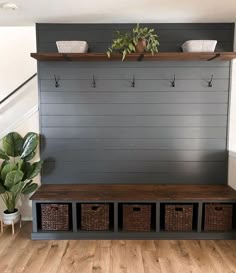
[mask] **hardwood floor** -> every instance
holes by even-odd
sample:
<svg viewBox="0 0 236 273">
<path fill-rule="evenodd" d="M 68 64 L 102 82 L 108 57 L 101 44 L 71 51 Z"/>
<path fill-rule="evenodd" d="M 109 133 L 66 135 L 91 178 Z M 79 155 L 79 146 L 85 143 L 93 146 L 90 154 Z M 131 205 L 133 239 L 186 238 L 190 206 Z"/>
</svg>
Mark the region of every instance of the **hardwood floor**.
<svg viewBox="0 0 236 273">
<path fill-rule="evenodd" d="M 25 223 L 19 233 L 18 227 L 15 235 L 11 234 L 10 229 L 6 229 L 0 236 L 0 273 L 18 273 L 22 272 L 33 273 L 72 273 L 76 272 L 81 273 L 191 273 L 236 273 L 236 241 L 176 241 L 172 240 L 152 241 L 87 241 L 33 241 L 30 239 L 31 223 Z"/>
</svg>

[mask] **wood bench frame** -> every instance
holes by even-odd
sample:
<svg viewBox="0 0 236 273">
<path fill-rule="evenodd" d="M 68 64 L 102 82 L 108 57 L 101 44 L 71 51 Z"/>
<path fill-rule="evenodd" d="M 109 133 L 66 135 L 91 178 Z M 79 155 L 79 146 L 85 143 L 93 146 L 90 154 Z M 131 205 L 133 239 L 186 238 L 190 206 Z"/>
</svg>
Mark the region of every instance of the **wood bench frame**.
<svg viewBox="0 0 236 273">
<path fill-rule="evenodd" d="M 33 209 L 33 226 L 32 239 L 125 239 L 236 239 L 236 231 L 226 232 L 204 232 L 202 227 L 203 213 L 203 207 L 205 203 L 229 203 L 234 205 L 234 212 L 236 205 L 236 191 L 226 185 L 155 185 L 151 184 L 143 185 L 120 184 L 108 185 L 42 185 L 36 193 L 31 197 Z M 118 206 L 123 203 L 150 203 L 154 204 L 156 212 L 155 218 L 156 222 L 155 230 L 148 232 L 126 232 L 119 230 L 118 215 Z M 197 216 L 195 220 L 197 224 L 195 230 L 191 232 L 167 232 L 160 229 L 160 221 L 161 205 L 168 203 L 189 203 L 196 204 L 197 208 Z M 109 203 L 113 204 L 114 210 L 114 230 L 110 231 L 82 231 L 78 229 L 77 209 L 77 205 L 82 203 Z M 66 203 L 71 204 L 72 210 L 72 227 L 71 231 L 42 231 L 39 227 L 39 221 L 37 211 L 37 206 L 41 203 Z"/>
</svg>

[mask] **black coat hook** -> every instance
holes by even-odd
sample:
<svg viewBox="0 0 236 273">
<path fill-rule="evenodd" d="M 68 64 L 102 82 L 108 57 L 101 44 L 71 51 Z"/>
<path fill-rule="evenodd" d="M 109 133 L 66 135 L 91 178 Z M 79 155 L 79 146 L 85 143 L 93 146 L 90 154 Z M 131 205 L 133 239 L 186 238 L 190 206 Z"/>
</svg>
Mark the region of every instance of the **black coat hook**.
<svg viewBox="0 0 236 273">
<path fill-rule="evenodd" d="M 135 86 L 135 77 L 133 75 L 133 78 L 131 86 L 134 88 Z"/>
<path fill-rule="evenodd" d="M 174 73 L 174 78 L 172 82 L 171 81 L 171 86 L 174 87 L 175 87 L 175 84 L 176 78 Z"/>
<path fill-rule="evenodd" d="M 59 83 L 59 77 L 58 79 L 56 75 L 54 75 L 55 85 L 56 89 L 57 88 L 60 86 Z"/>
<path fill-rule="evenodd" d="M 93 88 L 96 88 L 96 83 L 94 75 L 93 76 Z"/>
<path fill-rule="evenodd" d="M 208 83 L 208 87 L 212 87 L 213 85 L 213 75 L 211 75 L 211 78 L 209 82 Z"/>
</svg>

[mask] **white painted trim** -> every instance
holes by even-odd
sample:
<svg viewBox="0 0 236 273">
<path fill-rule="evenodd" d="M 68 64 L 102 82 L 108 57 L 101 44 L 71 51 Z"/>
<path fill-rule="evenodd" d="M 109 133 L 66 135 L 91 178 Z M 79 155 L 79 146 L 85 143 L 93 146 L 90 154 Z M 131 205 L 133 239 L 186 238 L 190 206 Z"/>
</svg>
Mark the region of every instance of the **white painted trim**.
<svg viewBox="0 0 236 273">
<path fill-rule="evenodd" d="M 32 221 L 32 217 L 22 217 L 22 221 Z"/>
<path fill-rule="evenodd" d="M 25 114 L 19 119 L 17 120 L 13 123 L 7 128 L 3 131 L 0 134 L 0 139 L 1 139 L 9 132 L 13 130 L 19 126 L 26 120 L 31 117 L 31 116 L 37 112 L 38 112 L 38 106 L 37 104 L 33 107 Z"/>
<path fill-rule="evenodd" d="M 236 152 L 230 151 L 229 152 L 229 157 L 236 158 Z"/>
</svg>

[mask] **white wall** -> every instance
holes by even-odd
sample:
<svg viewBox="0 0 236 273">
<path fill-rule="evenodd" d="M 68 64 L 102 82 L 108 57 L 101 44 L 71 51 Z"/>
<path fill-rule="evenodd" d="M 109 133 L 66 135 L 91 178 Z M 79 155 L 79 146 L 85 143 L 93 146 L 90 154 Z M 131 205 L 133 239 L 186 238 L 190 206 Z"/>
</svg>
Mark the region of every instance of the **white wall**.
<svg viewBox="0 0 236 273">
<path fill-rule="evenodd" d="M 228 184 L 235 189 L 236 189 L 236 60 L 232 60 L 231 75 L 231 85 L 230 104 L 230 108 L 229 129 L 229 142 L 228 140 L 229 146 L 228 145 L 229 152 L 229 156 L 228 177 Z M 235 25 L 234 46 L 234 51 L 236 51 L 236 27 Z"/>
<path fill-rule="evenodd" d="M 36 51 L 36 44 L 35 27 L 0 27 L 0 100 L 5 97 L 8 93 L 12 91 L 37 71 L 37 64 L 35 60 L 30 57 L 30 53 Z M 37 80 L 35 79 L 29 83 L 19 92 L 0 107 L 0 137 L 6 134 L 10 131 L 16 131 L 23 136 L 28 132 L 31 131 L 38 133 L 39 131 L 39 114 L 37 110 L 38 99 L 37 88 Z M 23 219 L 31 219 L 32 212 L 31 207 L 31 203 L 29 200 L 29 196 L 23 196 L 18 205 L 21 211 Z M 5 210 L 5 206 L 0 198 L 0 218 L 1 216 L 1 211 Z M 40 177 L 36 177 L 35 182 L 40 183 Z M 38 153 L 34 160 L 39 160 L 39 155 Z"/>
<path fill-rule="evenodd" d="M 0 27 L 0 100 L 5 97 L 8 93 L 12 91 L 37 71 L 36 62 L 30 57 L 30 53 L 36 51 L 36 45 L 35 26 L 29 27 Z"/>
</svg>

